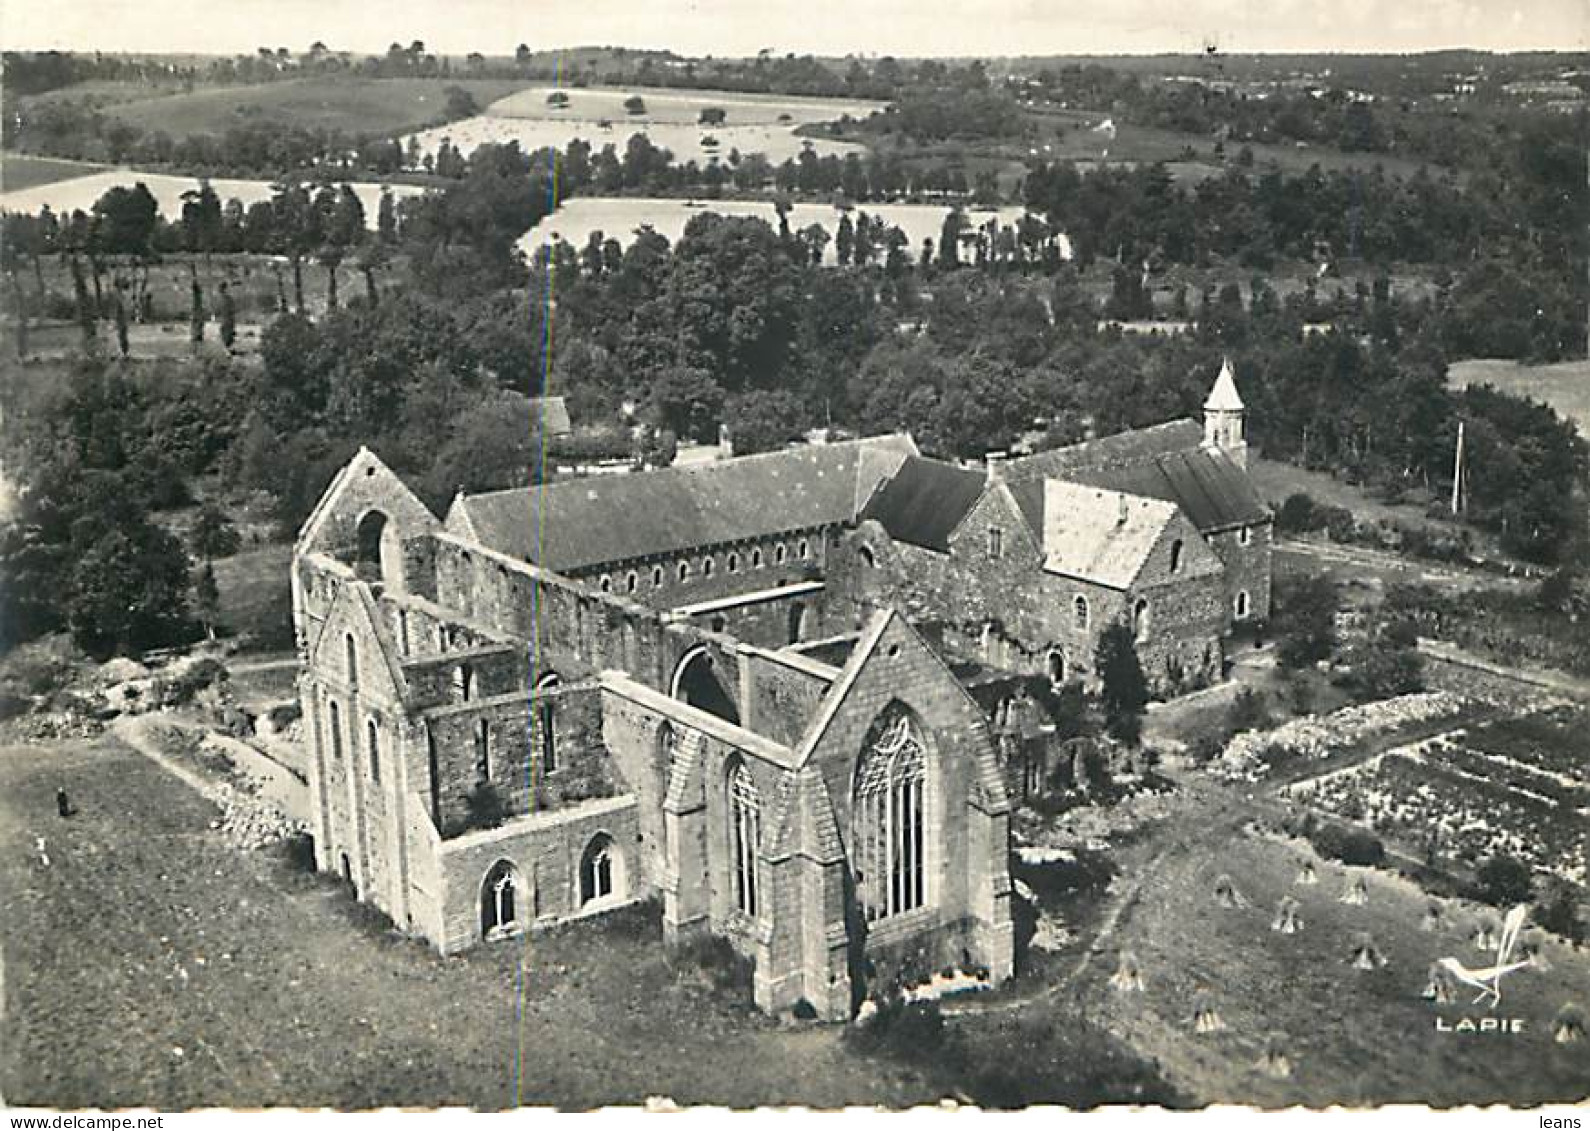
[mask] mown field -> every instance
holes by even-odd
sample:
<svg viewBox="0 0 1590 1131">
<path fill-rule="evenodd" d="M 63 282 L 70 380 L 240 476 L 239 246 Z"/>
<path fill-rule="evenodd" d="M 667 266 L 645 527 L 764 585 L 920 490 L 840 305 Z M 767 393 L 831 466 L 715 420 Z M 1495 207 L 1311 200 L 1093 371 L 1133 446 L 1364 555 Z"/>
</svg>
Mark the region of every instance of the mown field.
<svg viewBox="0 0 1590 1131">
<path fill-rule="evenodd" d="M 12 153 L 0 153 L 0 194 L 51 184 L 100 172 L 104 166 L 80 162 Z"/>
<path fill-rule="evenodd" d="M 1586 438 L 1590 440 L 1590 360 L 1576 360 L 1532 367 L 1512 360 L 1474 359 L 1453 363 L 1448 370 L 1449 384 L 1454 388 L 1464 388 L 1472 385 L 1489 384 L 1504 392 L 1544 402 L 1574 424 Z"/>
<path fill-rule="evenodd" d="M 643 909 L 446 959 L 384 931 L 340 886 L 296 870 L 274 853 L 235 853 L 208 826 L 218 813 L 208 802 L 117 741 L 108 738 L 57 746 L 0 748 L 0 924 L 5 986 L 0 1092 L 14 1105 L 57 1107 L 335 1106 L 341 1107 L 547 1104 L 578 1108 L 664 1096 L 695 1103 L 911 1104 L 934 1101 L 944 1090 L 914 1072 L 847 1052 L 836 1028 L 785 1027 L 734 1002 L 696 967 L 669 967 L 655 914 Z M 66 822 L 54 813 L 56 786 L 65 786 L 80 813 Z"/>
<path fill-rule="evenodd" d="M 445 88 L 456 85 L 470 92 L 481 106 L 512 93 L 524 84 L 511 80 L 452 78 L 405 78 L 383 79 L 321 76 L 251 85 L 194 89 L 190 92 L 128 99 L 106 105 L 106 114 L 144 130 L 163 130 L 174 138 L 195 134 L 222 134 L 230 127 L 261 118 L 298 126 L 341 129 L 350 133 L 392 134 L 421 128 L 441 120 L 446 103 Z"/>
<path fill-rule="evenodd" d="M 1458 901 L 1441 901 L 1442 925 L 1435 931 L 1420 930 L 1430 900 L 1406 880 L 1316 860 L 1317 885 L 1298 885 L 1299 867 L 1313 852 L 1300 844 L 1241 834 L 1211 839 L 1206 826 L 1186 826 L 1168 851 L 1146 870 L 1139 896 L 1079 988 L 1091 1015 L 1163 1067 L 1170 1079 L 1206 1102 L 1364 1106 L 1396 1102 L 1533 1104 L 1590 1097 L 1590 1065 L 1580 1045 L 1553 1042 L 1553 1020 L 1565 1004 L 1590 1002 L 1590 958 L 1554 941 L 1543 942 L 1550 969 L 1523 970 L 1504 980 L 1504 998 L 1495 1016 L 1523 1018 L 1524 1032 L 1500 1037 L 1438 1032 L 1435 1021 L 1492 1015 L 1461 990 L 1450 1005 L 1437 1006 L 1423 998 L 1431 964 L 1448 955 L 1476 968 L 1494 959 L 1471 944 L 1481 909 Z M 1120 950 L 1137 955 L 1145 990 L 1126 993 L 1109 985 Z M 1290 936 L 1270 929 L 1282 896 L 1298 899 L 1303 930 Z M 1373 970 L 1353 966 L 1355 937 L 1367 931 L 1387 964 Z M 1210 1004 L 1226 1027 L 1219 1032 L 1196 1032 L 1191 1021 L 1199 999 Z M 1246 905 L 1227 908 L 1213 897 L 1220 875 L 1229 875 Z M 1289 1061 L 1290 1074 L 1277 1078 L 1260 1061 L 1271 1044 Z M 1367 883 L 1368 903 L 1352 906 L 1339 899 L 1357 877 Z"/>
</svg>

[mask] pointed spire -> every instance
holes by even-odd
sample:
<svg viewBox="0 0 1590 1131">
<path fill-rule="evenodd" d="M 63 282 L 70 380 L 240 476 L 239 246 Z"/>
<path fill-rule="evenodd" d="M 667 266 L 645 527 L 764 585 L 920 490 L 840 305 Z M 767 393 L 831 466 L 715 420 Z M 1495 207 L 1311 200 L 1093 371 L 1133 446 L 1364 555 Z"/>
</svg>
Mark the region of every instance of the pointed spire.
<svg viewBox="0 0 1590 1131">
<path fill-rule="evenodd" d="M 1223 364 L 1212 390 L 1204 405 L 1205 410 L 1224 411 L 1242 411 L 1245 407 L 1236 388 L 1234 374 L 1228 358 L 1223 358 Z"/>
</svg>

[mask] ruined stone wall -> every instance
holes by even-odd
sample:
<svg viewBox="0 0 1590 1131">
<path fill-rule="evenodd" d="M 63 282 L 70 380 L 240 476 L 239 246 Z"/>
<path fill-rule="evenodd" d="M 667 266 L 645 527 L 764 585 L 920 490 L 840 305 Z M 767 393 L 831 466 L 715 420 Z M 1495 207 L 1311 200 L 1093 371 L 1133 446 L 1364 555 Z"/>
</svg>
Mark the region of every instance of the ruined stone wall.
<svg viewBox="0 0 1590 1131">
<path fill-rule="evenodd" d="M 520 692 L 437 709 L 424 716 L 429 780 L 433 780 L 433 818 L 445 838 L 459 834 L 468 824 L 468 796 L 488 780 L 512 815 L 552 811 L 586 800 L 613 796 L 626 790 L 603 744 L 600 694 L 593 683 L 549 688 L 532 694 Z M 547 735 L 550 722 L 552 769 L 546 768 Z"/>
<path fill-rule="evenodd" d="M 521 879 L 522 918 L 526 926 L 542 925 L 619 906 L 648 894 L 636 871 L 639 832 L 635 800 L 625 797 L 589 802 L 565 811 L 518 820 L 500 829 L 477 832 L 446 842 L 440 848 L 439 870 L 443 879 L 442 938 L 433 940 L 444 953 L 454 953 L 479 943 L 482 938 L 482 889 L 487 876 L 500 860 L 511 864 Z M 581 858 L 597 837 L 609 838 L 617 856 L 613 896 L 596 902 L 582 902 L 579 878 Z"/>
</svg>

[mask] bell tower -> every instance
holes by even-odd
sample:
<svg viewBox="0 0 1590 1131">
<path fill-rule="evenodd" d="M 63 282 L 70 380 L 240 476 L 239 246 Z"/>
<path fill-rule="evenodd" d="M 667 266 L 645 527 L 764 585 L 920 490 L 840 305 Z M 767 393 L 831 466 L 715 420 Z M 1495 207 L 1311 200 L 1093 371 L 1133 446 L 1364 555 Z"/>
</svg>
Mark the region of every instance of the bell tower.
<svg viewBox="0 0 1590 1131">
<path fill-rule="evenodd" d="M 1236 463 L 1244 469 L 1247 465 L 1247 446 L 1245 432 L 1245 406 L 1238 393 L 1229 359 L 1223 359 L 1222 367 L 1204 406 L 1204 445 L 1222 450 Z"/>
</svg>

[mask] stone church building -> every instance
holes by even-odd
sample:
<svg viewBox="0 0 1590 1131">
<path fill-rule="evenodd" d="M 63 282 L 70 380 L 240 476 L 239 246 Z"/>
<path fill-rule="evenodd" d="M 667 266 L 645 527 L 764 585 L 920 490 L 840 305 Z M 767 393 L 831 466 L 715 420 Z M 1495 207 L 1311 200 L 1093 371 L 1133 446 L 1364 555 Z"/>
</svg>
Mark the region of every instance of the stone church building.
<svg viewBox="0 0 1590 1131">
<path fill-rule="evenodd" d="M 808 1002 L 823 1018 L 845 1018 L 875 982 L 954 965 L 1003 981 L 1014 969 L 1008 825 L 1013 799 L 1030 787 L 1012 753 L 1043 728 L 1013 722 L 1028 685 L 1088 679 L 1092 642 L 1108 622 L 1132 624 L 1146 669 L 1167 691 L 1217 677 L 1231 624 L 1268 612 L 1270 517 L 1247 482 L 1241 403 L 1227 369 L 1212 392 L 1203 428 L 1190 420 L 971 470 L 924 458 L 907 435 L 884 436 L 631 475 L 604 476 L 458 498 L 439 518 L 367 449 L 338 473 L 300 533 L 291 570 L 317 863 L 443 953 L 655 897 L 667 940 L 713 932 L 753 961 L 755 1001 L 769 1011 Z"/>
</svg>

